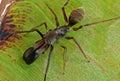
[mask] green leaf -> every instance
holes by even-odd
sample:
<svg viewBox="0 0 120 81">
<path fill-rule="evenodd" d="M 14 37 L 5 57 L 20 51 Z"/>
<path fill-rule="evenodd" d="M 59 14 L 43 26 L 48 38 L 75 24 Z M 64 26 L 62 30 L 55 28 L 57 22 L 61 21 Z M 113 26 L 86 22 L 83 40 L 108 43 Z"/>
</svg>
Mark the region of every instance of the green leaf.
<svg viewBox="0 0 120 81">
<path fill-rule="evenodd" d="M 58 43 L 54 45 L 55 49 L 54 49 L 47 77 L 47 81 L 119 81 L 120 79 L 120 59 L 119 61 L 120 53 L 120 41 L 119 43 L 120 37 L 120 20 L 115 20 L 109 22 L 83 28 L 75 32 L 71 30 L 72 31 L 67 34 L 69 36 L 73 36 L 78 42 L 81 46 L 87 55 L 92 58 L 91 59 L 88 63 L 80 51 L 74 43 L 73 41 L 69 41 L 64 39 L 60 39 L 59 44 Z M 44 74 L 46 67 L 49 50 L 44 53 L 46 54 L 41 55 L 33 64 L 29 65 L 25 64 L 25 63 L 22 58 L 23 54 L 27 48 L 33 46 L 36 41 L 40 39 L 39 35 L 35 32 L 33 33 L 18 35 L 22 37 L 8 44 L 12 44 L 4 50 L 0 50 L 0 81 L 43 81 L 44 77 Z M 14 16 L 14 20 L 12 23 L 16 24 L 16 29 L 19 30 L 28 30 L 38 25 L 43 22 L 47 23 L 49 29 L 53 29 L 56 27 L 54 18 L 53 16 L 45 4 L 46 3 L 54 10 L 58 17 L 61 25 L 67 24 L 64 20 L 63 18 L 61 9 L 66 0 L 60 0 L 62 1 L 55 0 L 49 1 L 51 0 L 26 0 L 24 1 L 18 2 L 10 7 L 10 9 L 8 13 L 8 15 L 13 14 Z M 67 16 L 69 17 L 70 12 L 74 9 L 78 7 L 83 7 L 85 11 L 85 17 L 83 21 L 73 27 L 77 27 L 83 24 L 108 19 L 119 16 L 120 10 L 120 1 L 118 0 L 70 0 L 69 4 L 66 7 Z M 64 76 L 63 73 L 63 49 L 59 46 L 64 44 L 67 48 L 66 59 L 66 68 Z M 40 29 L 41 32 L 46 33 L 46 29 L 42 26 Z"/>
</svg>

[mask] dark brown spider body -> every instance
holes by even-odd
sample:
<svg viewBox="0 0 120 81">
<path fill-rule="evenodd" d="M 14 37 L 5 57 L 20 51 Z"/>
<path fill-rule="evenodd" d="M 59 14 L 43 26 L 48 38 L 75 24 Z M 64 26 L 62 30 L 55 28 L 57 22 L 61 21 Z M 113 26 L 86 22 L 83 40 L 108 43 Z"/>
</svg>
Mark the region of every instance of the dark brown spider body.
<svg viewBox="0 0 120 81">
<path fill-rule="evenodd" d="M 56 28 L 52 30 L 48 30 L 50 31 L 46 32 L 45 36 L 44 34 L 43 37 L 39 42 L 38 40 L 36 44 L 35 42 L 35 44 L 32 48 L 28 48 L 26 52 L 24 54 L 23 58 L 27 64 L 30 64 L 35 61 L 35 60 L 38 56 L 46 51 L 50 45 L 52 45 L 56 42 L 61 38 L 65 37 L 66 34 L 69 30 L 69 28 L 77 23 L 81 20 L 83 19 L 84 11 L 83 9 L 79 8 L 74 10 L 73 10 L 69 18 L 69 24 L 67 25 L 61 26 Z"/>
</svg>

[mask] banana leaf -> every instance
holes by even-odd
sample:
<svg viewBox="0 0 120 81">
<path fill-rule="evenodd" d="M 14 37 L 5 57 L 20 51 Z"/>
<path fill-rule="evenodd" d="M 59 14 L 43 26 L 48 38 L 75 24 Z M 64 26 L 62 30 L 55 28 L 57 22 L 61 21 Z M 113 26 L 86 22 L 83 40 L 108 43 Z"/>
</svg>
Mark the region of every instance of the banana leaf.
<svg viewBox="0 0 120 81">
<path fill-rule="evenodd" d="M 120 55 L 120 19 L 116 20 L 115 20 L 104 23 L 98 24 L 83 28 L 77 31 L 74 31 L 71 29 L 67 36 L 73 36 L 78 42 L 81 46 L 84 51 L 90 58 L 90 62 L 87 62 L 86 60 L 77 46 L 72 40 L 70 41 L 65 39 L 61 39 L 58 43 L 54 44 L 54 50 L 52 54 L 51 60 L 47 77 L 47 81 L 120 81 L 120 59 L 119 61 Z M 4 42 L 2 39 L 6 38 L 6 36 L 2 36 L 1 42 L 2 41 L 3 41 L 0 45 L 0 81 L 43 81 L 47 62 L 47 60 L 50 49 L 47 50 L 44 54 L 40 55 L 38 59 L 32 64 L 31 65 L 27 65 L 22 58 L 24 53 L 26 49 L 34 45 L 34 44 L 37 40 L 41 39 L 39 35 L 35 32 L 30 33 L 22 34 L 17 34 L 17 35 L 13 37 L 13 36 L 8 40 L 4 40 Z M 53 15 L 49 10 L 46 5 L 47 4 L 53 9 L 59 19 L 60 25 L 64 25 L 67 24 L 64 20 L 62 13 L 62 9 L 61 9 L 66 0 L 51 0 L 53 1 L 47 0 L 25 0 L 23 1 L 17 2 L 10 6 L 8 13 L 7 11 L 6 17 L 10 17 L 12 14 L 12 20 L 7 24 L 12 24 L 11 29 L 7 31 L 10 34 L 16 31 L 30 30 L 31 29 L 43 22 L 46 22 L 48 26 L 48 29 L 52 29 L 56 28 L 55 21 Z M 85 11 L 85 16 L 83 20 L 72 28 L 78 27 L 83 24 L 85 24 L 102 20 L 109 19 L 115 17 L 120 16 L 120 1 L 118 0 L 70 0 L 68 4 L 65 8 L 66 8 L 67 17 L 69 17 L 71 11 L 79 7 L 83 7 Z M 65 64 L 66 62 L 65 72 L 63 75 L 63 54 L 64 50 L 59 45 L 63 45 L 67 47 L 66 59 Z M 47 32 L 43 25 L 42 26 L 38 28 L 41 32 L 45 34 Z M 1 30 L 7 27 L 11 25 L 1 25 Z M 4 17 L 3 22 L 5 19 Z"/>
</svg>

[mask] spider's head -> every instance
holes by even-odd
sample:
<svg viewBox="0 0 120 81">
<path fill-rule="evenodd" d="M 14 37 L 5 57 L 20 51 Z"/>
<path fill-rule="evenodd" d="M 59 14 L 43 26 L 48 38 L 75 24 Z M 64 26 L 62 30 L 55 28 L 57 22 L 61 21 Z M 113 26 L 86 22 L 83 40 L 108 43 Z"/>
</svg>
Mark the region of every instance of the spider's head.
<svg viewBox="0 0 120 81">
<path fill-rule="evenodd" d="M 72 11 L 69 17 L 69 25 L 73 26 L 74 25 L 79 22 L 84 18 L 84 15 L 85 13 L 83 8 L 80 7 Z"/>
</svg>

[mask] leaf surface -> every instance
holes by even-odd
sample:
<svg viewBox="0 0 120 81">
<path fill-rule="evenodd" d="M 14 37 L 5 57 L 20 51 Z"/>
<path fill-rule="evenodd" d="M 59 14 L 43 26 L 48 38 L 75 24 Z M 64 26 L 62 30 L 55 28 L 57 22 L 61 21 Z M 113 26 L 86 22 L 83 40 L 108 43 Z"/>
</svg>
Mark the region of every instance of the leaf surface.
<svg viewBox="0 0 120 81">
<path fill-rule="evenodd" d="M 74 43 L 73 41 L 69 41 L 64 39 L 60 39 L 59 44 L 58 43 L 54 45 L 55 47 L 53 54 L 51 58 L 51 62 L 47 78 L 47 81 L 119 81 L 120 79 L 120 59 L 119 61 L 120 53 L 120 41 L 119 43 L 120 37 L 120 20 L 115 20 L 109 22 L 96 25 L 87 27 L 79 30 L 75 32 L 75 31 L 70 30 L 72 31 L 67 34 L 69 36 L 73 36 L 78 42 L 81 46 L 85 52 L 91 59 L 89 63 L 85 59 L 80 51 Z M 35 32 L 33 33 L 19 35 L 17 35 L 21 37 L 20 39 L 16 38 L 14 42 L 8 41 L 10 45 L 4 50 L 0 50 L 0 81 L 43 81 L 44 77 L 44 74 L 47 62 L 47 58 L 49 51 L 49 50 L 44 53 L 46 54 L 41 55 L 33 64 L 29 65 L 25 64 L 25 63 L 22 58 L 24 51 L 28 48 L 34 45 L 34 42 L 40 39 L 39 35 Z M 49 1 L 51 0 L 24 0 L 26 1 L 21 1 L 11 6 L 9 11 L 7 15 L 14 15 L 12 23 L 16 25 L 16 30 L 28 30 L 38 25 L 43 22 L 47 23 L 49 29 L 53 29 L 57 26 L 55 26 L 55 21 L 53 16 L 45 4 L 46 3 L 53 9 L 57 15 L 59 19 L 60 24 L 62 25 L 66 24 L 63 18 L 61 9 L 66 0 L 60 0 L 62 1 L 55 0 Z M 111 18 L 119 16 L 120 10 L 120 1 L 118 0 L 70 0 L 69 4 L 66 7 L 67 16 L 69 17 L 70 12 L 74 9 L 78 7 L 83 7 L 85 11 L 85 17 L 83 21 L 73 27 L 77 27 L 83 24 Z M 63 49 L 59 46 L 64 44 L 67 48 L 66 59 L 66 68 L 64 76 L 63 73 L 63 69 L 62 71 L 63 65 Z M 44 26 L 43 26 L 38 29 L 42 32 L 46 33 Z"/>
</svg>

